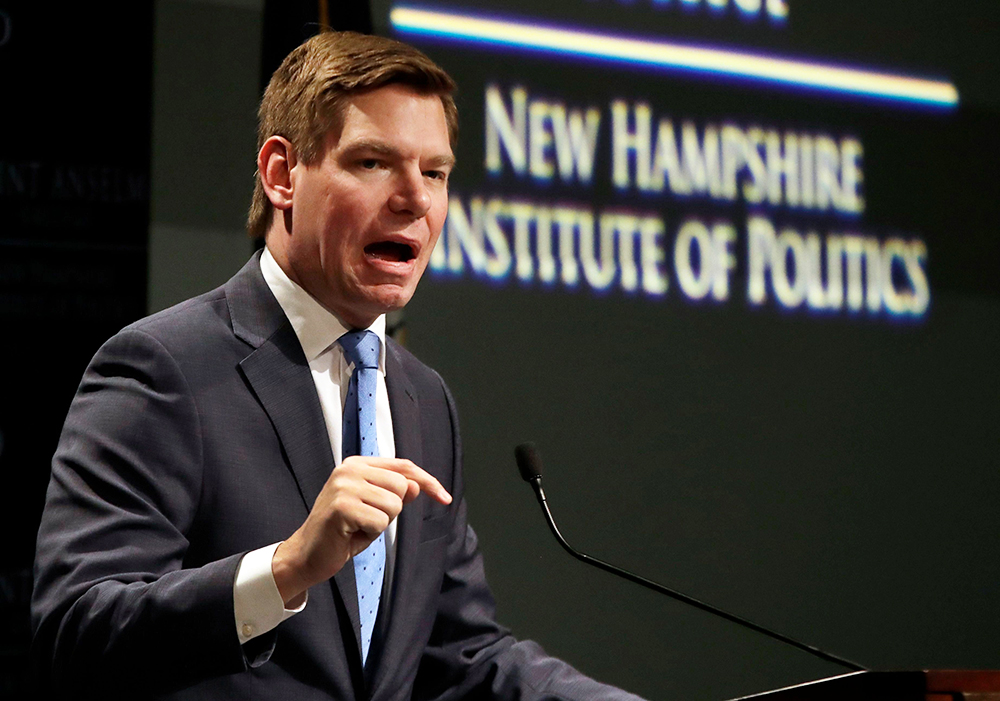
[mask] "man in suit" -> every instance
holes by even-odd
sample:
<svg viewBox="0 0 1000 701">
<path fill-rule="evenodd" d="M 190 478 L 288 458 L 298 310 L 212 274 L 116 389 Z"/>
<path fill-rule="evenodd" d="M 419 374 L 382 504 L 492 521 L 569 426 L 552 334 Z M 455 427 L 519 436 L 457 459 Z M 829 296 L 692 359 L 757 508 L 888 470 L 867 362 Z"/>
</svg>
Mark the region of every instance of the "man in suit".
<svg viewBox="0 0 1000 701">
<path fill-rule="evenodd" d="M 261 105 L 257 183 L 250 218 L 251 233 L 266 233 L 266 248 L 221 288 L 129 326 L 102 347 L 87 370 L 69 412 L 56 456 L 38 540 L 33 601 L 34 650 L 43 684 L 63 697 L 365 699 L 636 699 L 593 681 L 499 627 L 462 495 L 461 448 L 453 400 L 439 376 L 385 336 L 384 314 L 409 302 L 444 223 L 457 122 L 450 78 L 419 51 L 385 38 L 331 33 L 315 37 L 289 55 L 272 79 Z"/>
</svg>

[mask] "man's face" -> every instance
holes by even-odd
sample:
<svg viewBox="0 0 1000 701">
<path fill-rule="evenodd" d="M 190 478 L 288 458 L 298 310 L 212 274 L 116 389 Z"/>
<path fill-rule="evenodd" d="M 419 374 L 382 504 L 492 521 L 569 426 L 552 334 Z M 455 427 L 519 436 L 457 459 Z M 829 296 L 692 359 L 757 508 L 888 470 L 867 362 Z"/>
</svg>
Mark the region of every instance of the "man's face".
<svg viewBox="0 0 1000 701">
<path fill-rule="evenodd" d="M 422 95 L 403 85 L 390 85 L 352 97 L 344 107 L 341 130 L 327 135 L 325 156 L 311 167 L 299 162 L 291 170 L 293 193 L 290 233 L 286 240 L 287 273 L 314 297 L 352 327 L 366 327 L 381 313 L 403 307 L 411 298 L 441 231 L 448 209 L 447 180 L 454 161 L 442 102 L 437 95 Z"/>
</svg>

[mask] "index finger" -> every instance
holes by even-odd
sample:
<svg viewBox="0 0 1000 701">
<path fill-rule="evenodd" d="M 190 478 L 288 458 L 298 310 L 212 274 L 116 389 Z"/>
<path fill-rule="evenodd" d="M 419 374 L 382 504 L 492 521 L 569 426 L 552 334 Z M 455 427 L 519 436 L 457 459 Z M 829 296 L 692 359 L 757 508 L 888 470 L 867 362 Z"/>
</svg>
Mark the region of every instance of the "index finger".
<svg viewBox="0 0 1000 701">
<path fill-rule="evenodd" d="M 425 492 L 438 502 L 446 505 L 452 503 L 452 497 L 449 493 L 434 476 L 424 470 L 408 459 L 371 457 L 365 459 L 371 466 L 389 470 L 398 473 L 416 484 L 420 490 Z"/>
</svg>

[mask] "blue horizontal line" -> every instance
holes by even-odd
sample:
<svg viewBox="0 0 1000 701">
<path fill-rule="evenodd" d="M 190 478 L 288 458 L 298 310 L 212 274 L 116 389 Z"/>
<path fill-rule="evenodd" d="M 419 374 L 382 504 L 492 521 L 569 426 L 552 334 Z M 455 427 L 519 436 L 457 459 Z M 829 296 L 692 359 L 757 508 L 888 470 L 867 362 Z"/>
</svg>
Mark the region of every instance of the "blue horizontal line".
<svg viewBox="0 0 1000 701">
<path fill-rule="evenodd" d="M 496 45 L 568 56 L 581 56 L 602 61 L 631 64 L 720 76 L 761 83 L 869 97 L 897 102 L 955 108 L 959 100 L 957 88 L 950 82 L 759 54 L 729 49 L 686 45 L 681 43 L 617 36 L 598 32 L 434 11 L 399 5 L 390 11 L 390 23 L 400 33 L 465 41 L 486 45 Z"/>
</svg>

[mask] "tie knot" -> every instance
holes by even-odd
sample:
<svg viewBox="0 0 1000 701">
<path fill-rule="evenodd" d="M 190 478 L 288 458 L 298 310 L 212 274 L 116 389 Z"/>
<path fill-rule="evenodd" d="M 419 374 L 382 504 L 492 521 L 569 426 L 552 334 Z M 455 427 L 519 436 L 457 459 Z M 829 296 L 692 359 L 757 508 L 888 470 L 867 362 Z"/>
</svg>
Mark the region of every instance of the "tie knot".
<svg viewBox="0 0 1000 701">
<path fill-rule="evenodd" d="M 373 332 L 365 330 L 347 332 L 337 340 L 344 350 L 345 355 L 354 365 L 356 369 L 362 368 L 377 369 L 379 356 L 380 344 L 379 337 Z"/>
</svg>

